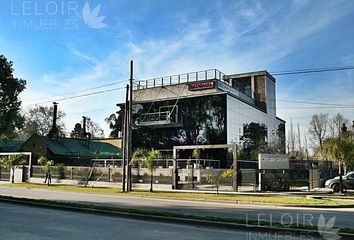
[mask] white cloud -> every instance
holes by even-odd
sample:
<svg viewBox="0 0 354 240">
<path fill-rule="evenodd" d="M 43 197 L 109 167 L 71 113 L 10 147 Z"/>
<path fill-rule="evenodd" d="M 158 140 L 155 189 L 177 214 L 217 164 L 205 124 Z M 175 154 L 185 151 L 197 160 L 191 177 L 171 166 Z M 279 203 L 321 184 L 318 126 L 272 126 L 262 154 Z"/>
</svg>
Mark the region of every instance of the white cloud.
<svg viewBox="0 0 354 240">
<path fill-rule="evenodd" d="M 227 6 L 220 5 L 213 11 L 213 15 L 196 18 L 187 14 L 179 14 L 181 26 L 170 34 L 142 40 L 136 40 L 132 35 L 129 42 L 117 44 L 121 48 L 113 50 L 100 59 L 89 51 L 84 53 L 72 47 L 67 49 L 78 62 L 84 63 L 85 67 L 78 69 L 68 69 L 64 72 L 47 74 L 39 77 L 40 81 L 34 85 L 29 84 L 28 89 L 22 98 L 28 102 L 31 97 L 48 97 L 70 91 L 77 91 L 117 80 L 128 79 L 129 73 L 129 61 L 133 58 L 135 65 L 135 79 L 142 79 L 212 68 L 217 68 L 228 74 L 239 72 L 264 69 L 269 67 L 302 48 L 308 37 L 321 31 L 353 10 L 344 4 L 332 2 L 327 3 L 325 10 L 320 4 L 314 5 L 307 1 L 293 1 L 291 8 L 284 9 L 280 4 L 271 8 L 263 7 L 261 2 L 255 1 L 253 5 L 245 7 L 236 2 Z M 100 122 L 101 126 L 105 127 L 104 118 L 114 111 L 116 103 L 124 101 L 124 90 L 117 92 L 79 99 L 64 101 L 59 105 L 67 114 L 67 125 L 68 131 L 81 118 L 80 114 L 87 113 L 94 120 Z M 301 119 L 304 127 L 309 116 L 313 113 L 314 109 L 291 110 L 279 109 L 279 115 L 287 120 L 291 117 Z M 294 92 L 298 86 L 297 82 L 287 88 L 283 93 L 278 93 L 279 98 L 287 98 L 298 99 Z M 333 88 L 340 88 L 339 84 L 333 83 L 325 89 L 315 89 L 314 92 L 333 94 Z M 334 91 L 340 96 L 337 101 L 349 104 L 353 101 L 353 97 Z M 315 97 L 327 102 L 333 100 L 324 95 L 316 95 Z M 134 35 L 134 30 L 124 28 L 121 32 Z M 349 84 L 353 84 L 352 74 L 345 81 Z M 112 38 L 112 41 L 118 41 L 122 38 Z M 109 129 L 105 128 L 106 135 Z"/>
</svg>

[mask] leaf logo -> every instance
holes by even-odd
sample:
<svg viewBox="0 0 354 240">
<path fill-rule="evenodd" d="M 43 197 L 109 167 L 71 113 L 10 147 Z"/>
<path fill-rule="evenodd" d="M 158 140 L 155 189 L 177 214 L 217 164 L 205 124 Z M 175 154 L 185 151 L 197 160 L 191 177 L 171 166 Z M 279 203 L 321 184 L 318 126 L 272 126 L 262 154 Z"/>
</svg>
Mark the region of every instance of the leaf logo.
<svg viewBox="0 0 354 240">
<path fill-rule="evenodd" d="M 103 16 L 99 16 L 101 8 L 101 6 L 100 4 L 91 10 L 90 6 L 86 0 L 82 13 L 83 19 L 83 20 L 89 27 L 98 29 L 103 28 L 107 26 L 103 21 L 106 18 Z"/>
<path fill-rule="evenodd" d="M 323 215 L 324 214 L 321 214 L 318 221 L 318 230 L 320 235 L 326 240 L 338 240 L 342 238 L 340 237 L 338 233 L 340 229 L 334 229 L 335 217 L 334 215 L 331 219 L 329 219 L 327 223 Z"/>
</svg>

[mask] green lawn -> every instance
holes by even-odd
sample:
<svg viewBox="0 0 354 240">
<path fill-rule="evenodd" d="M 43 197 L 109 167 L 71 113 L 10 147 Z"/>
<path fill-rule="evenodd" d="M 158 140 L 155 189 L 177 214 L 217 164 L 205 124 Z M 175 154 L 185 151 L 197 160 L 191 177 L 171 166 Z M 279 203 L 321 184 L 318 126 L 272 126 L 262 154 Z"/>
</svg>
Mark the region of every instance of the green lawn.
<svg viewBox="0 0 354 240">
<path fill-rule="evenodd" d="M 238 204 L 239 203 L 269 204 L 274 205 L 283 205 L 306 206 L 323 206 L 354 205 L 354 201 L 347 201 L 354 198 L 347 197 L 345 200 L 340 198 L 332 199 L 333 195 L 325 195 L 323 199 L 310 199 L 303 196 L 290 197 L 288 196 L 261 196 L 253 195 L 231 194 L 219 194 L 193 193 L 171 192 L 160 192 L 158 191 L 151 193 L 147 191 L 134 191 L 127 193 L 123 193 L 120 189 L 108 188 L 99 188 L 59 185 L 54 185 L 48 186 L 44 184 L 37 184 L 22 183 L 18 184 L 2 184 L 1 186 L 17 187 L 34 188 L 38 188 L 52 190 L 67 191 L 102 194 L 124 194 L 134 196 L 158 198 L 179 199 L 201 201 L 206 201 L 225 202 Z"/>
</svg>

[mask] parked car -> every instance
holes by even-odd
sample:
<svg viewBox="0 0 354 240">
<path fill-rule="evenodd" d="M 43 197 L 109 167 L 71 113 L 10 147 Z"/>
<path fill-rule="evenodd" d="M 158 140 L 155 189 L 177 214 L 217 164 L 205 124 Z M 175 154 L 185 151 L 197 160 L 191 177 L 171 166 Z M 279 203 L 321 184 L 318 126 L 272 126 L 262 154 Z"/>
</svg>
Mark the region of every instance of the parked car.
<svg viewBox="0 0 354 240">
<path fill-rule="evenodd" d="M 350 172 L 348 173 L 342 177 L 343 181 L 342 180 L 343 188 L 344 189 L 354 189 L 354 172 Z M 340 178 L 338 175 L 336 178 L 330 179 L 325 182 L 325 187 L 330 188 L 332 188 L 334 192 L 338 192 L 340 189 Z"/>
</svg>

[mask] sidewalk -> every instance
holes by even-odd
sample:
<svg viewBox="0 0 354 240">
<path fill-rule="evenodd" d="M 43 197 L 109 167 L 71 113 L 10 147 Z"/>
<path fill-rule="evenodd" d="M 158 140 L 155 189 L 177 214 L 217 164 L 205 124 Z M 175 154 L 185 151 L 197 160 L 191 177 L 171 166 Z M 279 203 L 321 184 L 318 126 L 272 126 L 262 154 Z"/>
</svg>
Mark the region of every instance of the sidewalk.
<svg viewBox="0 0 354 240">
<path fill-rule="evenodd" d="M 240 186 L 238 192 L 225 191 L 219 190 L 220 194 L 240 195 L 273 196 L 295 196 L 310 195 L 327 194 L 332 193 L 332 190 L 327 188 L 316 188 L 308 191 L 307 187 L 298 188 L 297 190 L 280 192 L 260 192 L 256 191 L 255 193 L 252 189 L 253 188 Z M 162 188 L 156 189 L 155 185 L 155 189 L 162 192 L 171 192 L 171 191 L 175 192 L 198 193 L 215 194 L 217 190 L 194 190 L 168 189 Z M 0 186 L 5 184 L 9 184 L 11 182 L 5 181 L 0 181 Z M 52 182 L 51 185 L 66 185 L 62 183 Z M 144 188 L 134 187 L 135 190 L 145 190 L 149 188 Z M 115 185 L 109 186 L 107 187 L 115 188 L 119 189 L 116 183 Z M 37 183 L 39 184 L 43 184 L 43 179 Z M 96 184 L 95 188 L 96 187 L 106 187 L 108 186 L 100 186 Z M 91 187 L 90 181 L 88 187 Z M 74 186 L 69 184 L 68 186 Z M 36 183 L 38 182 L 33 182 Z"/>
</svg>

